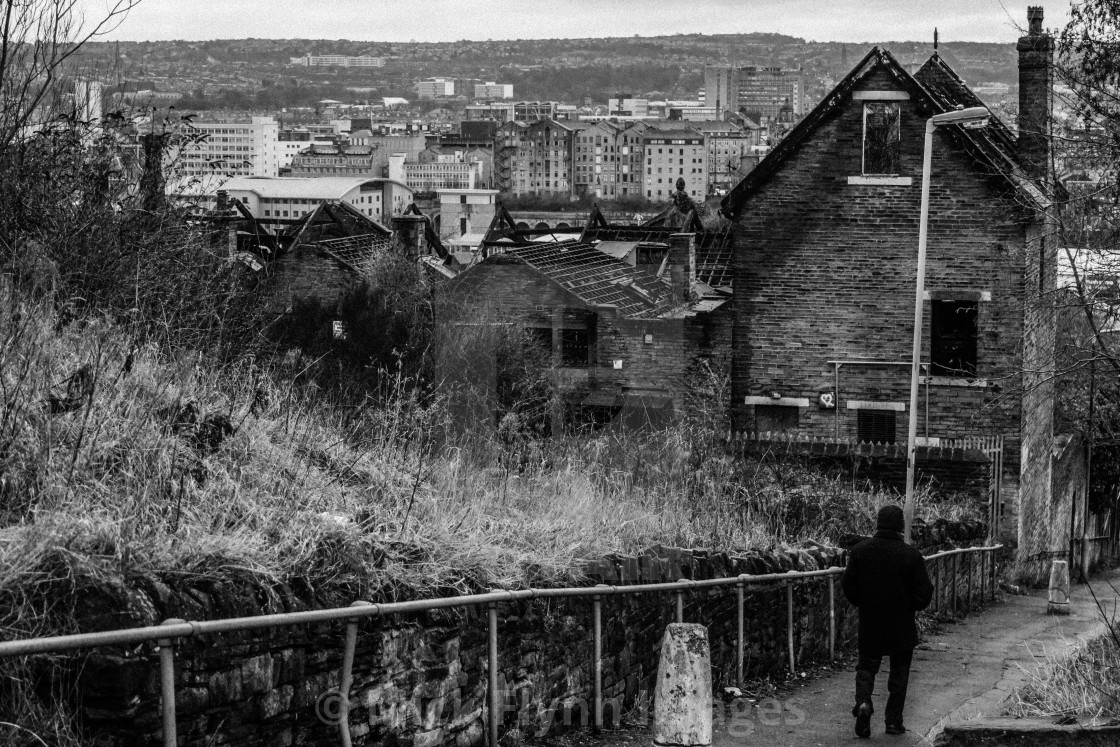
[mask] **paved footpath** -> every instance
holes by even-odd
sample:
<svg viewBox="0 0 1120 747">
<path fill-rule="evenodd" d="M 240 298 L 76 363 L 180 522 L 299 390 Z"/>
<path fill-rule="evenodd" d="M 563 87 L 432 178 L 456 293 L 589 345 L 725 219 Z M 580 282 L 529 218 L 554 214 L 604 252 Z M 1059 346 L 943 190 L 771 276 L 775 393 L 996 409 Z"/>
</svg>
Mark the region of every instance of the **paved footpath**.
<svg viewBox="0 0 1120 747">
<path fill-rule="evenodd" d="M 799 688 L 730 715 L 722 704 L 716 706 L 714 747 L 748 747 L 753 744 L 780 747 L 805 747 L 853 744 L 930 745 L 945 723 L 1001 714 L 1007 697 L 1047 655 L 1065 652 L 1080 639 L 1105 632 L 1104 623 L 1085 584 L 1074 585 L 1069 617 L 1046 615 L 1046 592 L 1004 596 L 1004 600 L 960 621 L 943 624 L 940 632 L 915 650 L 905 717 L 908 733 L 896 737 L 884 734 L 882 716 L 885 708 L 887 660 L 877 679 L 871 740 L 856 739 L 852 714 L 854 671 L 842 671 L 818 677 Z M 1120 590 L 1120 570 L 1097 575 L 1090 583 L 1111 618 L 1120 600 L 1106 580 Z M 585 743 L 608 746 L 649 743 L 648 730 L 634 730 Z"/>
</svg>

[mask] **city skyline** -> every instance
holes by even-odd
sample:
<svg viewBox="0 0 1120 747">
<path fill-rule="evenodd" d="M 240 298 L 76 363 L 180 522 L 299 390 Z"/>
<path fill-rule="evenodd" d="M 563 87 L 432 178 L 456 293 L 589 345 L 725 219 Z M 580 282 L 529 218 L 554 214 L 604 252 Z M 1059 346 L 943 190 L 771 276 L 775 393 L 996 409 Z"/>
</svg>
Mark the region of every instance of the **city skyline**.
<svg viewBox="0 0 1120 747">
<path fill-rule="evenodd" d="M 697 0 L 686 6 L 676 0 L 556 0 L 543 11 L 539 5 L 503 0 L 431 0 L 407 5 L 353 0 L 256 0 L 237 4 L 222 0 L 143 0 L 101 39 L 126 41 L 197 40 L 245 38 L 343 39 L 376 42 L 443 42 L 465 40 L 660 36 L 681 33 L 777 33 L 809 40 L 851 43 L 930 40 L 936 27 L 943 42 L 1005 42 L 1017 39 L 1028 2 L 995 0 L 930 0 L 918 7 L 895 0 L 866 0 L 859 2 L 756 0 Z M 1045 6 L 1047 27 L 1061 26 L 1068 18 L 1068 3 Z M 113 0 L 79 0 L 79 7 L 89 21 L 96 19 Z"/>
</svg>

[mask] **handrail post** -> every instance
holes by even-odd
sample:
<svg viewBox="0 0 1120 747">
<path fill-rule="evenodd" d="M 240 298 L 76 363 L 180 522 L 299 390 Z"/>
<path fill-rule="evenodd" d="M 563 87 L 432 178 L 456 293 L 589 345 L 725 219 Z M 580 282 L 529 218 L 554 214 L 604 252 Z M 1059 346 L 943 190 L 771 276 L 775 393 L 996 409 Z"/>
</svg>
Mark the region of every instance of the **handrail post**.
<svg viewBox="0 0 1120 747">
<path fill-rule="evenodd" d="M 339 732 L 341 747 L 351 747 L 352 741 L 349 724 L 350 698 L 350 691 L 353 680 L 353 665 L 355 654 L 359 621 L 357 617 L 346 621 L 343 655 L 340 676 L 339 696 Z M 361 607 L 370 606 L 370 602 L 360 601 L 352 602 L 351 607 Z"/>
<path fill-rule="evenodd" d="M 966 577 L 967 581 L 966 590 L 966 599 L 965 614 L 966 616 L 971 613 L 973 602 L 973 578 L 974 568 L 973 557 L 974 553 L 970 550 L 965 554 L 966 562 Z"/>
<path fill-rule="evenodd" d="M 736 682 L 737 686 L 742 687 L 744 680 L 744 637 L 745 639 L 744 622 L 745 584 L 741 579 L 736 585 L 737 595 L 737 632 L 736 647 L 737 651 L 736 666 Z"/>
<path fill-rule="evenodd" d="M 794 645 L 794 605 L 793 584 L 792 580 L 786 580 L 787 612 L 787 635 L 790 672 L 795 674 L 796 668 Z"/>
<path fill-rule="evenodd" d="M 986 586 L 987 588 L 986 580 L 988 556 L 989 550 L 983 550 L 980 555 L 981 566 L 980 571 L 980 595 L 979 593 L 981 607 L 986 603 Z"/>
<path fill-rule="evenodd" d="M 936 615 L 940 616 L 941 610 L 941 562 L 939 558 L 933 561 L 934 565 L 934 611 Z"/>
<path fill-rule="evenodd" d="M 991 600 L 994 602 L 997 598 L 997 559 L 994 548 L 990 553 L 990 581 L 989 583 L 991 596 Z"/>
<path fill-rule="evenodd" d="M 829 640 L 828 644 L 830 661 L 835 660 L 836 621 L 835 584 L 835 576 L 826 576 L 829 589 Z"/>
<path fill-rule="evenodd" d="M 599 733 L 602 729 L 603 704 L 602 699 L 602 637 L 601 614 L 601 598 L 598 594 L 592 597 L 593 619 L 593 719 L 595 732 Z"/>
<path fill-rule="evenodd" d="M 498 663 L 497 626 L 498 622 L 496 602 L 490 602 L 488 606 L 488 663 L 489 697 L 488 730 L 490 747 L 498 747 L 498 705 L 499 701 L 498 684 Z"/>
<path fill-rule="evenodd" d="M 159 649 L 160 663 L 161 693 L 162 699 L 161 705 L 163 729 L 163 743 L 165 747 L 177 747 L 176 692 L 174 674 L 174 638 L 161 638 L 156 642 Z M 184 623 L 182 619 L 172 618 L 163 621 L 161 625 L 172 625 Z"/>
<path fill-rule="evenodd" d="M 958 594 L 959 572 L 959 553 L 952 556 L 952 576 L 951 595 L 952 615 L 955 619 L 958 615 Z"/>
<path fill-rule="evenodd" d="M 675 593 L 676 597 L 675 601 L 676 609 L 675 615 L 676 615 L 676 623 L 684 623 L 683 604 L 683 590 L 678 589 Z"/>
</svg>

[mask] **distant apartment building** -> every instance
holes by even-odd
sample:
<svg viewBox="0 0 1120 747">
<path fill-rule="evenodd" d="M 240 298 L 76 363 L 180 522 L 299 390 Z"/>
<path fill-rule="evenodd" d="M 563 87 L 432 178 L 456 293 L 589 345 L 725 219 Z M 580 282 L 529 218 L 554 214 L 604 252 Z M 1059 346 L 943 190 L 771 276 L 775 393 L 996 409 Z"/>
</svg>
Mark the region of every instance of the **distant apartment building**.
<svg viewBox="0 0 1120 747">
<path fill-rule="evenodd" d="M 310 67 L 317 66 L 366 68 L 375 67 L 384 67 L 387 59 L 383 57 L 332 55 L 312 55 L 308 54 L 301 57 L 291 57 L 289 65 Z"/>
<path fill-rule="evenodd" d="M 279 168 L 282 175 L 290 168 L 296 156 L 310 148 L 312 144 L 327 145 L 335 145 L 337 138 L 333 136 L 324 136 L 314 133 L 307 127 L 279 130 L 278 135 Z"/>
<path fill-rule="evenodd" d="M 509 120 L 500 125 L 494 138 L 493 159 L 493 187 L 500 192 L 512 194 L 516 182 L 524 176 L 520 172 L 524 170 L 524 158 L 527 153 L 527 141 L 528 123 Z"/>
<path fill-rule="evenodd" d="M 717 118 L 717 111 L 715 107 L 710 107 L 702 105 L 678 105 L 676 106 L 668 106 L 667 119 L 677 121 L 694 121 L 699 122 L 712 120 Z"/>
<path fill-rule="evenodd" d="M 642 145 L 641 132 L 644 128 L 608 121 L 601 121 L 575 133 L 572 179 L 576 196 L 591 195 L 600 198 L 613 198 L 642 195 L 643 178 L 641 157 Z"/>
<path fill-rule="evenodd" d="M 418 159 L 419 164 L 458 162 L 463 163 L 477 162 L 479 166 L 475 188 L 492 189 L 494 163 L 493 152 L 493 136 L 480 143 L 475 143 L 468 140 L 434 143 L 430 143 L 426 149 L 419 154 Z"/>
<path fill-rule="evenodd" d="M 492 82 L 487 82 L 474 85 L 474 99 L 513 99 L 513 84 L 500 84 Z"/>
<path fill-rule="evenodd" d="M 731 189 L 753 165 L 757 147 L 761 144 L 761 128 L 751 123 L 746 127 L 727 121 L 691 122 L 691 126 L 705 136 L 707 152 L 708 194 Z"/>
<path fill-rule="evenodd" d="M 804 112 L 804 75 L 801 70 L 783 69 L 778 67 L 722 66 L 706 66 L 704 70 L 704 105 L 715 109 L 715 119 L 724 119 L 725 113 L 743 110 L 758 112 L 765 120 L 776 119 L 784 104 L 788 104 L 797 118 Z"/>
<path fill-rule="evenodd" d="M 374 147 L 373 167 L 378 173 L 389 165 L 389 156 L 394 153 L 404 153 L 408 163 L 414 163 L 418 161 L 419 153 L 426 148 L 426 140 L 425 133 L 421 131 L 414 131 L 409 133 L 375 132 L 363 129 L 351 132 L 349 136 L 349 143 L 353 145 Z"/>
<path fill-rule="evenodd" d="M 492 120 L 502 124 L 511 121 L 526 122 L 547 119 L 556 119 L 559 103 L 554 101 L 528 101 L 508 102 L 504 101 L 470 105 L 466 106 L 466 119 L 471 121 L 486 120 Z"/>
<path fill-rule="evenodd" d="M 674 129 L 651 127 L 641 136 L 645 157 L 644 187 L 646 198 L 656 201 L 668 201 L 676 190 L 677 179 L 684 179 L 684 192 L 694 200 L 703 200 L 707 194 L 707 147 L 704 134 L 693 128 Z"/>
<path fill-rule="evenodd" d="M 482 162 L 463 160 L 463 154 L 455 155 L 439 155 L 436 160 L 428 160 L 418 163 L 406 163 L 403 154 L 392 154 L 389 159 L 388 178 L 406 183 L 414 192 L 436 192 L 440 190 L 481 189 L 482 177 Z"/>
<path fill-rule="evenodd" d="M 451 97 L 455 95 L 455 81 L 442 78 L 431 78 L 419 81 L 416 85 L 418 96 L 421 100 L 427 100 Z"/>
<path fill-rule="evenodd" d="M 498 189 L 516 195 L 530 194 L 543 195 L 571 195 L 574 190 L 572 179 L 575 135 L 590 125 L 582 123 L 566 122 L 548 119 L 528 123 L 508 122 L 499 128 L 495 149 L 495 185 Z"/>
<path fill-rule="evenodd" d="M 298 177 L 345 176 L 381 176 L 380 171 L 374 169 L 374 147 L 366 145 L 351 145 L 328 143 L 315 143 L 294 157 L 290 165 L 290 176 Z"/>
<path fill-rule="evenodd" d="M 1009 98 L 1011 94 L 1011 86 L 1005 83 L 993 82 L 984 82 L 972 87 L 973 92 L 987 104 L 992 105 L 1003 101 Z"/>
<path fill-rule="evenodd" d="M 124 91 L 114 92 L 110 97 L 111 104 L 115 107 L 127 105 L 136 108 L 162 108 L 179 101 L 183 96 L 182 92 L 168 91 L 160 91 L 148 89 L 133 91 Z"/>
<path fill-rule="evenodd" d="M 250 121 L 194 121 L 182 123 L 184 131 L 197 137 L 197 141 L 168 154 L 175 161 L 177 173 L 187 176 L 200 176 L 210 174 L 223 174 L 229 176 L 250 176 L 277 177 L 280 169 L 279 124 L 272 116 L 252 117 Z"/>
</svg>

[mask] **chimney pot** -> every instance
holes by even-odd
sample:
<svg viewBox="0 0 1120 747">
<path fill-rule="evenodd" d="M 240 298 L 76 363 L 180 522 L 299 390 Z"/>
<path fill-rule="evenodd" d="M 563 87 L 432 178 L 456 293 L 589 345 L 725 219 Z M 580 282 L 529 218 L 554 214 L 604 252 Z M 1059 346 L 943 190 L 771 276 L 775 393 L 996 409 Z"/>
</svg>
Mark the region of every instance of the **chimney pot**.
<svg viewBox="0 0 1120 747">
<path fill-rule="evenodd" d="M 1044 10 L 1042 6 L 1028 6 L 1027 12 L 1028 24 L 1028 36 L 1038 36 L 1042 34 L 1043 26 Z"/>
</svg>

